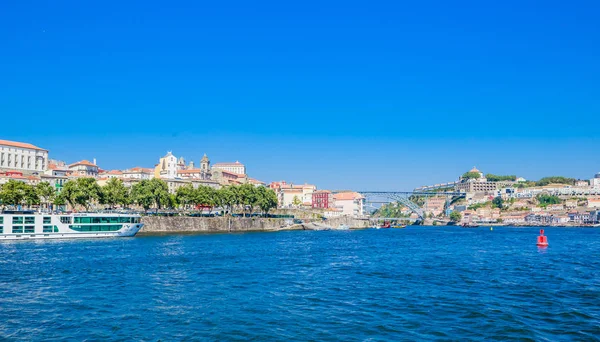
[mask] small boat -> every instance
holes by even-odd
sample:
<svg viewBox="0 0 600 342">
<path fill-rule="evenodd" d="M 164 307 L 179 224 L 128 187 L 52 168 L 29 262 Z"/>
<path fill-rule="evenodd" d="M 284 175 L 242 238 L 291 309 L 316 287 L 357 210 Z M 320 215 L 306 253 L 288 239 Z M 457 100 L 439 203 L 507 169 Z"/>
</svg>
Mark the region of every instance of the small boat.
<svg viewBox="0 0 600 342">
<path fill-rule="evenodd" d="M 401 229 L 407 228 L 406 227 L 406 225 L 395 225 L 390 228 Z"/>
<path fill-rule="evenodd" d="M 386 222 L 379 228 L 391 228 L 391 226 L 390 222 Z"/>
<path fill-rule="evenodd" d="M 463 223 L 461 227 L 464 228 L 479 228 L 479 225 L 475 224 L 473 224 Z"/>
</svg>

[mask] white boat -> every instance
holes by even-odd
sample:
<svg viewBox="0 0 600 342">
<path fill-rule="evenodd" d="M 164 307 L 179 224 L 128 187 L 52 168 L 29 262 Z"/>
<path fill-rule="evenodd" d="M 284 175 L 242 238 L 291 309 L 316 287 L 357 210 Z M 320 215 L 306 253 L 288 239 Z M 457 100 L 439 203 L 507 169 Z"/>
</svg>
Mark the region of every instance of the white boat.
<svg viewBox="0 0 600 342">
<path fill-rule="evenodd" d="M 338 230 L 349 230 L 350 228 L 349 226 L 344 224 L 340 224 L 338 228 Z"/>
<path fill-rule="evenodd" d="M 119 237 L 132 237 L 143 227 L 140 216 L 131 214 L 89 213 L 57 214 L 38 214 L 32 211 L 5 211 L 0 214 L 0 240 L 52 239 Z"/>
</svg>

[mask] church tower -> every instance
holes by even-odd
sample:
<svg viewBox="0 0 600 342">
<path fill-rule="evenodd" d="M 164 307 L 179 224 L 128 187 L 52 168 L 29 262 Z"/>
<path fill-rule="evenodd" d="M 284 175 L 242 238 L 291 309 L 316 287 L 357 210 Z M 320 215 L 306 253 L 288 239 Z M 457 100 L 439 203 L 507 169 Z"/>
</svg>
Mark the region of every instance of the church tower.
<svg viewBox="0 0 600 342">
<path fill-rule="evenodd" d="M 202 158 L 200 163 L 201 167 L 201 170 L 208 172 L 210 169 L 210 162 L 206 154 L 204 154 L 203 158 Z"/>
</svg>

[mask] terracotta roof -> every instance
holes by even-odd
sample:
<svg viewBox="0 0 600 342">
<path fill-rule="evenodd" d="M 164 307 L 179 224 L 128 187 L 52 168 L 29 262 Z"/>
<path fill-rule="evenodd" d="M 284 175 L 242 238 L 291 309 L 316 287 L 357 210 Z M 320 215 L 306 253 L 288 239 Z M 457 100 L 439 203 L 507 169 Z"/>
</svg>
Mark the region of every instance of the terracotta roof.
<svg viewBox="0 0 600 342">
<path fill-rule="evenodd" d="M 108 174 L 115 175 L 122 175 L 123 173 L 122 171 L 118 170 L 112 170 L 108 172 Z"/>
<path fill-rule="evenodd" d="M 0 145 L 15 147 L 22 148 L 38 150 L 43 151 L 48 151 L 28 143 L 17 142 L 5 140 L 0 140 Z"/>
<path fill-rule="evenodd" d="M 86 160 L 82 160 L 82 161 L 77 162 L 69 165 L 69 167 L 80 165 L 90 166 L 94 166 L 97 167 L 96 165 Z"/>
<path fill-rule="evenodd" d="M 334 200 L 351 200 L 358 199 L 362 198 L 362 195 L 358 194 L 360 193 L 352 192 L 344 192 L 342 193 L 334 194 L 333 196 Z"/>
</svg>

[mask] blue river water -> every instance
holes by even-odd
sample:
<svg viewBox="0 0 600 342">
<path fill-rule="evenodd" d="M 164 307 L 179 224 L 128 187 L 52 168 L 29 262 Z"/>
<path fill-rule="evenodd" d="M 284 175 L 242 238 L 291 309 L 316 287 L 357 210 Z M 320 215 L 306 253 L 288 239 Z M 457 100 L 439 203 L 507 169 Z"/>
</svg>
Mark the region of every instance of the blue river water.
<svg viewBox="0 0 600 342">
<path fill-rule="evenodd" d="M 316 340 L 320 341 L 475 340 L 513 339 L 543 341 L 600 340 L 600 229 L 552 228 L 546 230 L 550 246 L 544 250 L 536 247 L 537 228 L 506 228 L 408 227 L 409 228 L 351 231 L 300 231 L 264 233 L 165 236 L 86 240 L 0 242 L 0 340 L 220 340 Z"/>
</svg>

